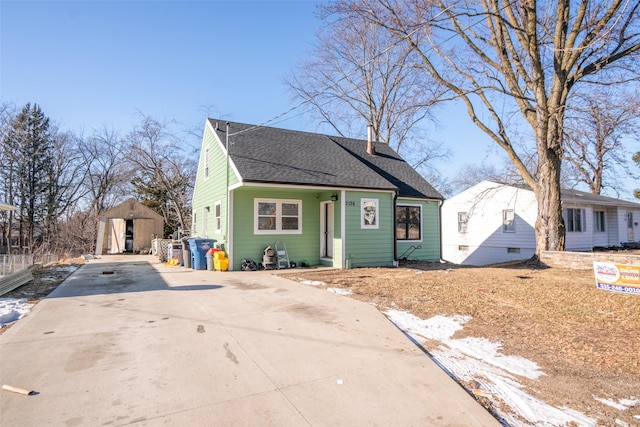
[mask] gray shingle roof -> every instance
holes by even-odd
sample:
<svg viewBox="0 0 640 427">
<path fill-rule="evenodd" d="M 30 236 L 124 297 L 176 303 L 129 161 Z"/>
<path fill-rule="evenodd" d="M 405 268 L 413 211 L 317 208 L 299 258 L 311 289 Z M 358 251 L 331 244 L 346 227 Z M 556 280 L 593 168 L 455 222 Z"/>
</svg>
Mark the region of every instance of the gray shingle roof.
<svg viewBox="0 0 640 427">
<path fill-rule="evenodd" d="M 358 140 L 305 132 L 230 122 L 229 141 L 229 156 L 240 174 L 243 181 L 265 183 L 387 190 L 397 190 L 400 197 L 432 198 L 443 199 L 441 195 L 405 161 L 387 145 L 382 143 L 375 143 L 376 155 L 372 156 L 366 153 L 366 140 Z M 223 144 L 226 140 L 226 121 L 222 120 L 208 119 Z M 216 130 L 216 123 L 220 123 L 220 128 Z"/>
<path fill-rule="evenodd" d="M 623 207 L 633 209 L 640 209 L 640 204 L 633 202 L 585 192 L 571 189 L 561 189 L 561 195 L 562 201 L 566 203 L 587 204 L 591 205 L 612 206 Z"/>
</svg>

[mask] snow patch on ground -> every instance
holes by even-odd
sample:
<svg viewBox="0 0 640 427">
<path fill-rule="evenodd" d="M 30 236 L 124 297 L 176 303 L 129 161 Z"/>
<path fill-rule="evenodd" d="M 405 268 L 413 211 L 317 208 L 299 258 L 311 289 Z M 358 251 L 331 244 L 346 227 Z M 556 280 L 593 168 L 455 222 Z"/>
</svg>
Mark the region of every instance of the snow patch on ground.
<svg viewBox="0 0 640 427">
<path fill-rule="evenodd" d="M 20 319 L 30 312 L 32 304 L 27 303 L 27 299 L 4 298 L 0 298 L 0 328 L 3 328 L 9 324 Z"/>
<path fill-rule="evenodd" d="M 593 396 L 595 400 L 610 406 L 619 410 L 624 411 L 628 409 L 640 405 L 640 399 L 621 399 L 616 402 L 616 401 L 609 399 Z"/>
<path fill-rule="evenodd" d="M 348 289 L 336 288 L 327 288 L 327 291 L 339 295 L 351 295 L 352 293 L 352 291 Z"/>
<path fill-rule="evenodd" d="M 441 346 L 430 352 L 435 361 L 454 377 L 461 381 L 473 381 L 479 385 L 477 390 L 470 390 L 475 394 L 485 396 L 493 401 L 502 401 L 512 410 L 508 412 L 500 411 L 500 405 L 495 405 L 495 409 L 505 422 L 512 426 L 534 426 L 554 427 L 565 426 L 572 422 L 585 427 L 597 426 L 597 421 L 569 408 L 556 408 L 529 395 L 518 381 L 518 377 L 536 379 L 544 374 L 534 362 L 518 356 L 504 355 L 500 353 L 502 345 L 483 338 L 468 337 L 460 339 L 451 338 L 472 318 L 465 316 L 437 316 L 424 320 L 409 313 L 397 310 L 389 310 L 384 313 L 392 322 L 417 342 L 424 343 L 427 339 L 439 341 Z"/>
<path fill-rule="evenodd" d="M 321 281 L 305 280 L 301 282 L 303 284 L 313 286 L 317 286 L 326 285 L 326 283 Z"/>
</svg>

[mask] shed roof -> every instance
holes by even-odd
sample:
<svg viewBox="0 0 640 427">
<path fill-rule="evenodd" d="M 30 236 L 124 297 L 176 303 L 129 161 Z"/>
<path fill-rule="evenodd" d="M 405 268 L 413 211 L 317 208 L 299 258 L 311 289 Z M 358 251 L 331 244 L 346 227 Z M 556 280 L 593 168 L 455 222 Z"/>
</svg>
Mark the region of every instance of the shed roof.
<svg viewBox="0 0 640 427">
<path fill-rule="evenodd" d="M 135 219 L 151 219 L 164 221 L 164 218 L 159 214 L 132 197 L 124 202 L 102 213 L 101 216 L 108 218 Z"/>
</svg>

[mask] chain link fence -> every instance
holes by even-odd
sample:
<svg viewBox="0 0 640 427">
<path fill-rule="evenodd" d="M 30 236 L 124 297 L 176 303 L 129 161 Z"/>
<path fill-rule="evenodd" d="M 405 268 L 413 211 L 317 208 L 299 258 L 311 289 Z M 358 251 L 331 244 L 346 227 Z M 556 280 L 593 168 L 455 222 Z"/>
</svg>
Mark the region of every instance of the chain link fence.
<svg viewBox="0 0 640 427">
<path fill-rule="evenodd" d="M 29 267 L 36 264 L 41 264 L 46 265 L 58 261 L 58 256 L 54 254 L 44 254 L 42 255 L 0 255 L 0 276 L 5 276 Z"/>
</svg>

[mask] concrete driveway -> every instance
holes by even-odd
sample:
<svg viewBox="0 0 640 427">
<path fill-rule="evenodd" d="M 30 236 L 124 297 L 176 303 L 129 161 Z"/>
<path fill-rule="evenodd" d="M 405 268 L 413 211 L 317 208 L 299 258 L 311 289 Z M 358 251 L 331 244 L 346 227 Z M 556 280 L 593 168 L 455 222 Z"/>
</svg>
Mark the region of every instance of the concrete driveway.
<svg viewBox="0 0 640 427">
<path fill-rule="evenodd" d="M 213 272 L 166 266 L 150 255 L 142 256 L 108 256 L 82 266 L 26 317 L 0 336 L 0 383 L 35 390 L 31 397 L 0 390 L 0 426 L 118 426 L 123 425 L 168 426 L 500 426 L 497 421 L 379 312 L 373 306 L 276 276 L 270 272 Z"/>
</svg>

